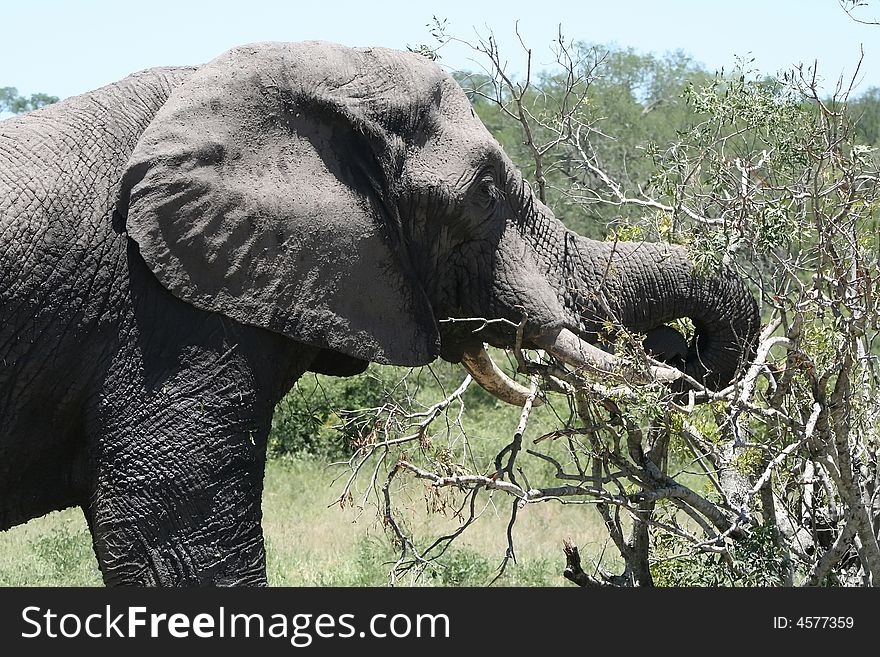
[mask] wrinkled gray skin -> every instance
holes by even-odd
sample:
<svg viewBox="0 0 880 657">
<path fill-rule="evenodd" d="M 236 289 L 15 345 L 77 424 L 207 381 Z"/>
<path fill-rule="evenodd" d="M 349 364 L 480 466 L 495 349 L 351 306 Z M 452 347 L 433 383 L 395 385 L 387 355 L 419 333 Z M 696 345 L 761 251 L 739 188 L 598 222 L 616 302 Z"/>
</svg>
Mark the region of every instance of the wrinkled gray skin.
<svg viewBox="0 0 880 657">
<path fill-rule="evenodd" d="M 615 318 L 634 331 L 650 333 L 674 317 L 692 317 L 699 337 L 686 351 L 682 368 L 713 386 L 728 382 L 758 330 L 757 306 L 740 281 L 726 271 L 700 278 L 679 248 L 647 243 L 596 243 L 569 232 L 536 198 L 474 113 L 454 80 L 422 56 L 379 49 L 349 49 L 325 43 L 273 44 L 238 47 L 200 68 L 150 69 L 93 92 L 0 123 L 0 530 L 72 504 L 83 508 L 107 584 L 265 584 L 261 499 L 266 440 L 274 405 L 306 370 L 349 376 L 372 362 L 422 366 L 440 355 L 455 362 L 475 341 L 510 347 L 515 333 L 500 322 L 478 335 L 440 320 L 449 317 L 526 318 L 525 342 L 566 327 L 591 340 L 607 315 L 595 298 L 601 289 Z"/>
</svg>

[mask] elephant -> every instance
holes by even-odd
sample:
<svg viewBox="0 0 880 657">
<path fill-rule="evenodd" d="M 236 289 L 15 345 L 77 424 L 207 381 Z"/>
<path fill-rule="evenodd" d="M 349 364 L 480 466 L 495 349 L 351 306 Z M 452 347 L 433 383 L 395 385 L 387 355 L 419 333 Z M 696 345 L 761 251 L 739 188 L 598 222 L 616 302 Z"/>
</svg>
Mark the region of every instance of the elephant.
<svg viewBox="0 0 880 657">
<path fill-rule="evenodd" d="M 479 119 L 455 79 L 420 53 L 313 42 L 268 42 L 235 47 L 202 66 L 151 68 L 91 92 L 0 122 L 0 530 L 59 509 L 81 506 L 106 585 L 266 585 L 261 503 L 267 437 L 275 405 L 306 371 L 347 377 L 361 372 L 371 363 L 418 367 L 437 359 L 468 363 L 484 346 L 543 348 L 573 367 L 587 364 L 608 321 L 649 336 L 676 318 L 690 317 L 697 335 L 674 350 L 680 370 L 711 389 L 727 385 L 750 354 L 760 325 L 757 304 L 744 281 L 727 267 L 698 273 L 682 247 L 648 242 L 598 242 L 574 234 L 543 204 Z"/>
</svg>

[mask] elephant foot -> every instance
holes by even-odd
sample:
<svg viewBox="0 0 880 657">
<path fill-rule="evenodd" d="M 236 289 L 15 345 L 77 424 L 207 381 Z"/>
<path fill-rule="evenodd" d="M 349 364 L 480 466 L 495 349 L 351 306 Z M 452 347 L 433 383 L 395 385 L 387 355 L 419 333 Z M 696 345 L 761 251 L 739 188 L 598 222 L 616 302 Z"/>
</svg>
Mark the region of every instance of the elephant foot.
<svg viewBox="0 0 880 657">
<path fill-rule="evenodd" d="M 117 524 L 112 527 L 96 525 L 94 536 L 94 549 L 98 558 L 104 581 L 107 586 L 140 586 L 181 587 L 224 586 L 266 586 L 265 552 L 261 533 L 248 531 L 249 536 L 238 545 L 221 545 L 219 540 L 209 538 L 210 531 L 180 533 L 159 544 L 152 537 L 146 538 L 140 528 L 132 524 Z"/>
<path fill-rule="evenodd" d="M 93 545 L 105 583 L 109 586 L 266 586 L 266 563 L 263 536 L 260 524 L 259 495 L 254 503 L 239 496 L 247 488 L 228 481 L 223 489 L 179 491 L 170 486 L 160 495 L 109 494 L 100 490 L 90 505 L 83 507 L 93 538 Z"/>
</svg>

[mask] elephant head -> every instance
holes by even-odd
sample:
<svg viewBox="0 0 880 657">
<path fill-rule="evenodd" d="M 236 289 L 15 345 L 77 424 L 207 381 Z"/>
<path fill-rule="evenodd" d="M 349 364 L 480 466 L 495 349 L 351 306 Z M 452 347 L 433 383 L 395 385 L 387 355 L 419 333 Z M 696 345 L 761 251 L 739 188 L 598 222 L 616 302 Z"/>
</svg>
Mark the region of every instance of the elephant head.
<svg viewBox="0 0 880 657">
<path fill-rule="evenodd" d="M 538 199 L 479 119 L 454 79 L 421 55 L 381 49 L 352 49 L 320 42 L 294 44 L 266 43 L 235 48 L 197 70 L 173 92 L 139 140 L 126 168 L 118 204 L 118 229 L 128 231 L 150 269 L 172 294 L 202 309 L 222 313 L 242 323 L 266 328 L 322 350 L 311 369 L 339 374 L 355 373 L 368 362 L 421 366 L 440 356 L 457 363 L 484 343 L 512 347 L 521 322 L 524 347 L 543 347 L 569 363 L 582 364 L 600 351 L 590 345 L 611 321 L 665 345 L 683 371 L 712 388 L 730 382 L 758 332 L 757 304 L 739 278 L 725 268 L 713 274 L 698 274 L 682 248 L 663 244 L 595 242 L 568 231 Z M 663 324 L 680 317 L 690 317 L 697 333 L 691 345 L 670 337 Z M 481 323 L 448 321 L 482 317 Z"/>
</svg>

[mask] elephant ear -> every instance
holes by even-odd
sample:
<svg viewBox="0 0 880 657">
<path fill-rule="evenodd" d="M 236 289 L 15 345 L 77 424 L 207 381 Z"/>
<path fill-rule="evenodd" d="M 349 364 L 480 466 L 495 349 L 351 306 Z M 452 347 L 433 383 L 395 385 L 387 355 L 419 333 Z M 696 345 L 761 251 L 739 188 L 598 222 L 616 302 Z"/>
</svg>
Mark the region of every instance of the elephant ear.
<svg viewBox="0 0 880 657">
<path fill-rule="evenodd" d="M 400 143 L 361 110 L 364 90 L 351 83 L 366 73 L 363 53 L 327 44 L 259 44 L 230 51 L 199 69 L 173 93 L 137 142 L 124 175 L 117 209 L 129 236 L 138 244 L 141 255 L 161 283 L 176 296 L 204 310 L 219 312 L 241 322 L 281 333 L 293 339 L 357 359 L 400 365 L 420 365 L 432 361 L 440 349 L 437 325 L 423 289 L 417 283 L 405 249 L 394 197 L 395 172 L 400 165 Z"/>
</svg>

